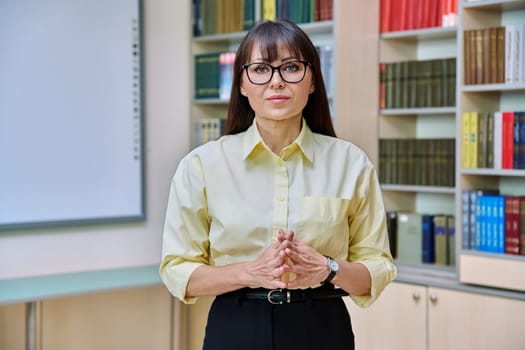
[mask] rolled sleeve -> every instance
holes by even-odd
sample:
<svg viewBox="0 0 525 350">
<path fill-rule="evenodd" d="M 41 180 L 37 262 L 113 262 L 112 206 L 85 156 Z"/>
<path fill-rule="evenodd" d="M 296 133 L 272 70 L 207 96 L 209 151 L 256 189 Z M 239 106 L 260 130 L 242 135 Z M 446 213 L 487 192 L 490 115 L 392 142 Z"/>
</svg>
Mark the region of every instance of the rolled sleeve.
<svg viewBox="0 0 525 350">
<path fill-rule="evenodd" d="M 358 185 L 357 194 L 360 199 L 356 205 L 351 224 L 351 235 L 352 239 L 349 246 L 348 261 L 362 263 L 369 271 L 371 278 L 371 291 L 369 296 L 352 296 L 352 300 L 360 307 L 366 307 L 372 304 L 379 296 L 387 285 L 395 278 L 397 271 L 394 265 L 389 245 L 386 222 L 386 214 L 383 203 L 379 185 L 375 170 L 370 163 L 369 168 L 363 174 L 361 180 Z"/>
<path fill-rule="evenodd" d="M 163 234 L 162 259 L 159 271 L 161 279 L 173 296 L 186 303 L 195 303 L 198 298 L 187 298 L 186 293 L 187 285 L 194 270 L 201 265 L 209 263 L 209 234 L 210 220 L 208 216 L 207 208 L 205 184 L 200 161 L 197 156 L 190 154 L 181 161 L 173 178 L 170 189 Z"/>
</svg>

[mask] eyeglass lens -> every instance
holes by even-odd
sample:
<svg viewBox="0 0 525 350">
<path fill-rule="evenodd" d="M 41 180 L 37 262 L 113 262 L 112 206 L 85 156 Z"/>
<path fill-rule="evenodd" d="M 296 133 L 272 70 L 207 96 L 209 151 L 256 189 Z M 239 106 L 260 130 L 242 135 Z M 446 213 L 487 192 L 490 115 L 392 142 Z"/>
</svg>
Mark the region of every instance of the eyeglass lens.
<svg viewBox="0 0 525 350">
<path fill-rule="evenodd" d="M 292 61 L 283 63 L 279 66 L 275 67 L 265 63 L 253 63 L 247 66 L 246 70 L 250 81 L 255 84 L 267 84 L 272 78 L 275 70 L 278 70 L 281 78 L 286 82 L 291 83 L 297 83 L 304 79 L 306 71 L 306 63 L 299 61 Z"/>
</svg>

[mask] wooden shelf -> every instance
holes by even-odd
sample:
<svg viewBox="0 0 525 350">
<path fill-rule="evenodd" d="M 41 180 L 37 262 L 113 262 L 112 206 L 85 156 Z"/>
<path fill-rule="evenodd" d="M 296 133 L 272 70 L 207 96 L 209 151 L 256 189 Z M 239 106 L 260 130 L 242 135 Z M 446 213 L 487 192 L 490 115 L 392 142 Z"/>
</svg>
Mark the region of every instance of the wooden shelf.
<svg viewBox="0 0 525 350">
<path fill-rule="evenodd" d="M 421 39 L 453 38 L 455 38 L 457 34 L 457 27 L 444 27 L 426 28 L 413 30 L 390 32 L 384 33 L 380 35 L 380 40 L 400 40 L 415 41 Z"/>
<path fill-rule="evenodd" d="M 525 9 L 525 1 L 521 0 L 481 0 L 477 1 L 463 2 L 462 6 L 465 9 L 474 9 L 494 11 L 495 10 L 499 11 L 504 10 L 508 10 Z"/>
<path fill-rule="evenodd" d="M 466 169 L 464 168 L 459 171 L 463 175 L 488 176 L 494 176 L 517 177 L 525 177 L 525 170 L 521 169 L 481 169 L 483 168 L 477 169 Z"/>
<path fill-rule="evenodd" d="M 428 186 L 406 185 L 385 184 L 380 186 L 383 191 L 409 192 L 431 193 L 450 194 L 455 194 L 455 187 L 448 187 Z"/>
<path fill-rule="evenodd" d="M 464 85 L 460 88 L 462 92 L 493 92 L 516 91 L 520 91 L 525 90 L 525 83 L 514 83 L 512 84 L 494 84 L 472 85 Z"/>
<path fill-rule="evenodd" d="M 410 116 L 421 115 L 425 115 L 430 116 L 438 114 L 456 114 L 456 107 L 430 107 L 428 108 L 413 108 L 391 109 L 383 109 L 378 112 L 382 116 L 400 116 L 405 115 Z"/>
</svg>

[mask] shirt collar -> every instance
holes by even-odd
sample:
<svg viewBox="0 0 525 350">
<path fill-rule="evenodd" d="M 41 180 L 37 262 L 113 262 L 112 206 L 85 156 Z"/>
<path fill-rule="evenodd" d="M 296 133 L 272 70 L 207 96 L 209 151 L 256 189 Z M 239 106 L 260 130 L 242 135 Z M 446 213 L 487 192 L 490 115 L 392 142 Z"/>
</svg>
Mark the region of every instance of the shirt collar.
<svg viewBox="0 0 525 350">
<path fill-rule="evenodd" d="M 242 151 L 243 159 L 247 159 L 258 151 L 266 148 L 258 131 L 254 117 L 252 124 L 246 131 L 243 136 L 243 147 Z M 302 126 L 300 133 L 292 145 L 291 145 L 286 148 L 296 145 L 301 151 L 304 157 L 313 163 L 314 155 L 314 141 L 313 134 L 303 117 Z"/>
</svg>

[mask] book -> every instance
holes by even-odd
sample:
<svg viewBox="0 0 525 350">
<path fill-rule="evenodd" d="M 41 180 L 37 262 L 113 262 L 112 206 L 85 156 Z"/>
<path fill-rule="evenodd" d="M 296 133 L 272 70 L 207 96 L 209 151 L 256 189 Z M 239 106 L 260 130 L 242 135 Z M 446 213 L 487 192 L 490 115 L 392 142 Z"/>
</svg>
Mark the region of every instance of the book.
<svg viewBox="0 0 525 350">
<path fill-rule="evenodd" d="M 194 56 L 195 72 L 195 82 L 194 95 L 196 99 L 209 98 L 219 98 L 220 92 L 220 53 L 203 53 Z"/>
<path fill-rule="evenodd" d="M 524 48 L 525 44 L 524 31 L 524 24 L 514 24 L 514 28 L 513 33 L 515 37 L 514 46 L 515 46 L 513 51 L 514 55 L 512 59 L 514 67 L 513 68 L 513 82 L 515 83 L 524 82 L 523 77 L 524 77 L 523 64 L 523 57 L 525 53 Z"/>
<path fill-rule="evenodd" d="M 448 248 L 448 234 L 447 215 L 435 215 L 433 219 L 434 221 L 434 227 L 435 255 L 435 263 L 441 265 L 449 265 Z"/>
<path fill-rule="evenodd" d="M 515 33 L 515 24 L 509 24 L 505 26 L 505 66 L 504 64 L 505 70 L 505 83 L 514 83 L 514 70 L 515 66 L 513 63 L 514 58 L 516 55 L 515 51 L 516 49 L 515 40 L 516 42 Z"/>
<path fill-rule="evenodd" d="M 502 111 L 498 111 L 493 113 L 493 125 L 494 123 L 493 132 L 493 169 L 502 169 Z"/>
<path fill-rule="evenodd" d="M 464 72 L 463 81 L 465 85 L 473 84 L 473 77 L 471 73 L 472 71 L 471 66 L 472 60 L 471 55 L 472 57 L 472 44 L 471 46 L 472 34 L 473 32 L 470 30 L 465 30 L 463 33 L 463 39 L 464 43 L 463 48 L 463 62 Z"/>
<path fill-rule="evenodd" d="M 255 0 L 244 0 L 244 5 L 243 26 L 243 31 L 246 31 L 252 28 L 255 23 Z"/>
<path fill-rule="evenodd" d="M 380 33 L 385 33 L 391 31 L 391 6 L 392 0 L 381 0 L 380 5 Z"/>
<path fill-rule="evenodd" d="M 422 255 L 422 214 L 409 212 L 398 212 L 397 239 L 397 258 L 399 262 L 416 263 L 421 263 Z"/>
<path fill-rule="evenodd" d="M 505 83 L 505 27 L 499 26 L 497 29 L 497 56 L 496 54 L 497 61 L 496 65 L 497 69 L 497 78 L 496 83 Z"/>
<path fill-rule="evenodd" d="M 521 83 L 525 83 L 525 23 L 518 24 L 519 28 L 518 30 L 521 34 L 519 45 L 520 49 L 519 51 L 518 72 L 519 70 L 518 77 L 518 82 Z"/>
<path fill-rule="evenodd" d="M 386 213 L 387 219 L 387 226 L 389 242 L 390 250 L 393 258 L 396 259 L 397 257 L 397 216 L 398 216 L 396 211 L 389 211 Z"/>
<path fill-rule="evenodd" d="M 502 169 L 512 169 L 514 165 L 514 112 L 510 111 L 503 111 L 502 114 Z"/>
<path fill-rule="evenodd" d="M 470 129 L 470 143 L 468 149 L 470 153 L 468 157 L 469 161 L 470 161 L 469 168 L 478 168 L 478 135 L 479 125 L 478 118 L 479 112 L 470 112 L 470 121 L 469 125 Z"/>
<path fill-rule="evenodd" d="M 479 234 L 479 229 L 477 221 L 477 215 L 476 211 L 481 209 L 478 202 L 479 198 L 488 195 L 494 195 L 499 194 L 499 190 L 495 189 L 481 189 L 477 189 L 465 190 L 466 193 L 468 193 L 468 225 L 469 227 L 468 232 L 463 232 L 464 236 L 463 239 L 468 241 L 468 245 L 469 249 L 475 249 L 481 242 L 476 242 L 476 238 L 481 238 L 477 235 Z M 466 233 L 469 237 L 464 237 Z"/>
<path fill-rule="evenodd" d="M 464 168 L 471 168 L 471 149 L 470 151 L 471 146 L 470 135 L 471 131 L 470 124 L 471 120 L 470 116 L 470 112 L 463 112 L 462 114 L 461 125 L 462 145 L 461 149 L 462 153 L 461 152 L 462 166 Z"/>
<path fill-rule="evenodd" d="M 477 161 L 476 168 L 487 168 L 487 152 L 488 118 L 488 114 L 484 112 L 478 112 L 477 115 L 478 122 L 477 135 Z"/>
<path fill-rule="evenodd" d="M 314 19 L 317 21 L 328 21 L 333 19 L 333 9 L 334 7 L 333 0 L 316 0 L 314 4 L 314 10 L 315 12 L 315 7 L 317 7 L 319 15 Z"/>
<path fill-rule="evenodd" d="M 233 69 L 236 53 L 234 52 L 221 52 L 219 55 L 220 72 L 219 81 L 219 99 L 228 99 L 230 98 L 232 82 L 233 78 Z"/>
<path fill-rule="evenodd" d="M 525 201 L 521 201 L 520 204 L 520 255 L 525 255 Z"/>
<path fill-rule="evenodd" d="M 462 249 L 467 250 L 473 248 L 471 247 L 470 220 L 471 211 L 470 200 L 470 190 L 462 190 L 461 195 L 461 221 L 462 243 Z"/>
<path fill-rule="evenodd" d="M 432 264 L 435 263 L 435 246 L 434 223 L 434 215 L 425 214 L 421 216 L 421 236 L 422 234 L 421 242 L 422 244 L 421 251 L 422 249 L 421 260 L 424 263 L 428 263 Z"/>
<path fill-rule="evenodd" d="M 448 250 L 447 248 L 448 265 L 454 266 L 456 263 L 456 237 L 455 220 L 455 216 L 453 215 L 447 215 L 447 223 L 448 237 L 447 244 Z"/>
<path fill-rule="evenodd" d="M 525 201 L 525 197 L 521 196 L 505 196 L 505 210 L 504 215 L 505 227 L 504 250 L 506 254 L 520 255 L 520 210 L 521 202 Z"/>
<path fill-rule="evenodd" d="M 264 19 L 271 20 L 275 20 L 277 15 L 277 11 L 276 0 L 261 0 L 261 14 L 262 14 L 261 18 Z"/>
<path fill-rule="evenodd" d="M 519 112 L 515 112 L 515 119 L 518 119 L 519 126 L 518 127 L 518 146 L 517 144 L 518 150 L 517 155 L 518 159 L 516 163 L 518 169 L 525 169 L 525 111 L 521 111 Z"/>
</svg>

